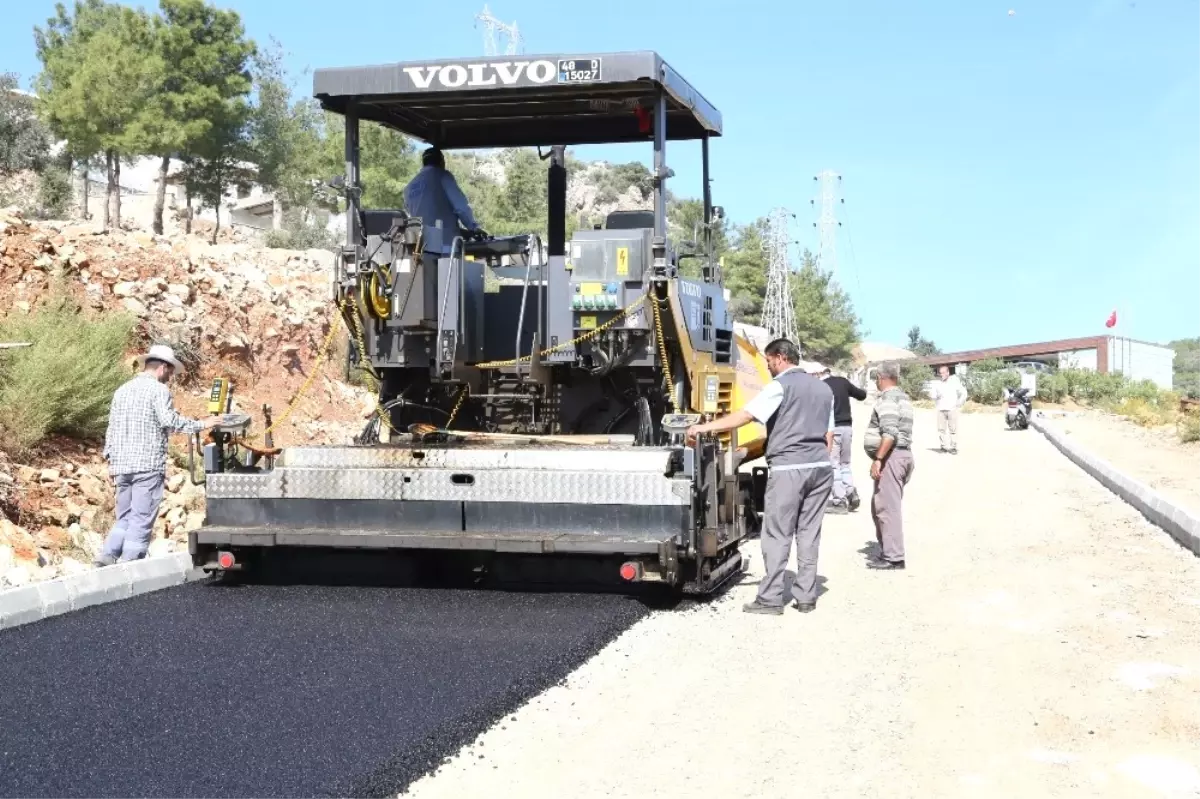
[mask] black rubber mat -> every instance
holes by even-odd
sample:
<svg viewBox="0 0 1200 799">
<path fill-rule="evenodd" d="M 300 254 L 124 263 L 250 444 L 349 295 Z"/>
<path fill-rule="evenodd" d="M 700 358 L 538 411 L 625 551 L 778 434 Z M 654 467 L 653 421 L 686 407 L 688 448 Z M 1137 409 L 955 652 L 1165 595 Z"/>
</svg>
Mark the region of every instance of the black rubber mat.
<svg viewBox="0 0 1200 799">
<path fill-rule="evenodd" d="M 106 796 L 392 796 L 533 695 L 560 680 L 648 611 L 638 602 L 622 596 L 583 594 L 530 594 L 467 590 L 265 586 L 225 587 L 195 584 L 61 616 L 0 633 L 0 794 L 7 796 Z"/>
</svg>

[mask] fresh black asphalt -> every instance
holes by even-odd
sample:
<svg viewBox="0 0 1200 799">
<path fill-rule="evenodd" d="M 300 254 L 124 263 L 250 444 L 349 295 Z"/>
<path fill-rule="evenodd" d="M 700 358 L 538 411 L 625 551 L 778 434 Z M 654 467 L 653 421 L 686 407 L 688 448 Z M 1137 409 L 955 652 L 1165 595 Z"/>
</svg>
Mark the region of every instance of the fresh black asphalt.
<svg viewBox="0 0 1200 799">
<path fill-rule="evenodd" d="M 0 633 L 0 795 L 77 797 L 392 796 L 535 694 L 560 680 L 647 612 L 643 603 L 614 595 L 279 585 L 218 586 L 191 584 L 65 615 Z"/>
</svg>

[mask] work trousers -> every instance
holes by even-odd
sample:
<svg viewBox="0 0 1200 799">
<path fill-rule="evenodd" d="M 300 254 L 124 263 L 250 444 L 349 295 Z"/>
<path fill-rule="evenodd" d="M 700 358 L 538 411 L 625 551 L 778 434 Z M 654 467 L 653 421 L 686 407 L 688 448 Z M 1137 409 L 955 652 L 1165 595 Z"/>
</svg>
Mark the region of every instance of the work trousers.
<svg viewBox="0 0 1200 799">
<path fill-rule="evenodd" d="M 943 450 L 957 450 L 955 437 L 956 437 L 959 413 L 957 409 L 952 410 L 937 410 L 937 423 L 940 440 L 940 445 Z"/>
<path fill-rule="evenodd" d="M 833 464 L 834 480 L 832 488 L 832 495 L 834 500 L 844 500 L 848 494 L 854 491 L 854 485 L 851 467 L 851 459 L 853 432 L 851 426 L 836 426 L 834 430 L 831 458 Z"/>
<path fill-rule="evenodd" d="M 891 451 L 881 468 L 880 477 L 875 483 L 872 501 L 872 516 L 876 531 L 876 538 L 880 546 L 882 559 L 891 562 L 905 561 L 905 555 L 902 510 L 902 501 L 905 487 L 911 478 L 915 466 L 911 451 L 895 449 Z"/>
<path fill-rule="evenodd" d="M 109 564 L 119 561 L 132 561 L 146 556 L 163 495 L 165 474 L 158 472 L 141 472 L 115 476 L 116 496 L 115 523 L 106 540 L 99 561 Z"/>
<path fill-rule="evenodd" d="M 764 500 L 764 515 L 761 539 L 765 571 L 758 593 L 759 604 L 781 606 L 785 604 L 785 575 L 793 539 L 796 544 L 797 566 L 792 595 L 800 603 L 815 603 L 818 555 L 823 519 L 833 484 L 833 470 L 827 466 L 793 470 L 770 470 Z"/>
</svg>

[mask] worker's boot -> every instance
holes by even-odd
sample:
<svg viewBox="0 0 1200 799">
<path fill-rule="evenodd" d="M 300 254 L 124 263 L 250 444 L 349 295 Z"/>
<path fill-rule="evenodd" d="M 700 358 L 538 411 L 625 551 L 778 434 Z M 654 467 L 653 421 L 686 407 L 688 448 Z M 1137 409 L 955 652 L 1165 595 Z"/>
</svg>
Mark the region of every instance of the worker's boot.
<svg viewBox="0 0 1200 799">
<path fill-rule="evenodd" d="M 854 512 L 858 510 L 861 504 L 861 500 L 856 489 L 851 489 L 847 497 L 847 502 L 849 511 Z"/>
<path fill-rule="evenodd" d="M 784 605 L 769 605 L 762 603 L 757 599 L 752 602 L 744 605 L 743 611 L 747 613 L 773 615 L 782 615 L 784 612 Z"/>
</svg>

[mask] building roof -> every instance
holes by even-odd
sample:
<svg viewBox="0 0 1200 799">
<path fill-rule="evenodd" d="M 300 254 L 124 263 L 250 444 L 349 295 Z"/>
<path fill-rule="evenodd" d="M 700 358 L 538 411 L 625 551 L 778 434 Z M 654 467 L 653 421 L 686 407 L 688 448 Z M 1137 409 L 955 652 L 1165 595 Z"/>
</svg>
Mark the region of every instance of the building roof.
<svg viewBox="0 0 1200 799">
<path fill-rule="evenodd" d="M 651 112 L 660 89 L 667 97 L 667 139 L 683 140 L 722 135 L 721 113 L 654 51 L 616 53 L 535 55 L 443 60 L 315 70 L 312 93 L 324 109 L 343 115 L 352 111 L 361 119 L 372 120 L 445 149 L 565 145 L 653 141 L 653 131 L 644 129 L 638 108 Z"/>
<path fill-rule="evenodd" d="M 919 362 L 933 366 L 950 365 L 994 358 L 1005 359 L 1023 357 L 1033 357 L 1055 355 L 1062 352 L 1097 348 L 1106 344 L 1111 336 L 1091 336 L 1042 342 L 939 354 L 920 358 Z"/>
<path fill-rule="evenodd" d="M 852 358 L 856 366 L 895 360 L 909 360 L 916 357 L 911 351 L 885 343 L 877 342 L 861 342 L 852 349 Z"/>
</svg>

